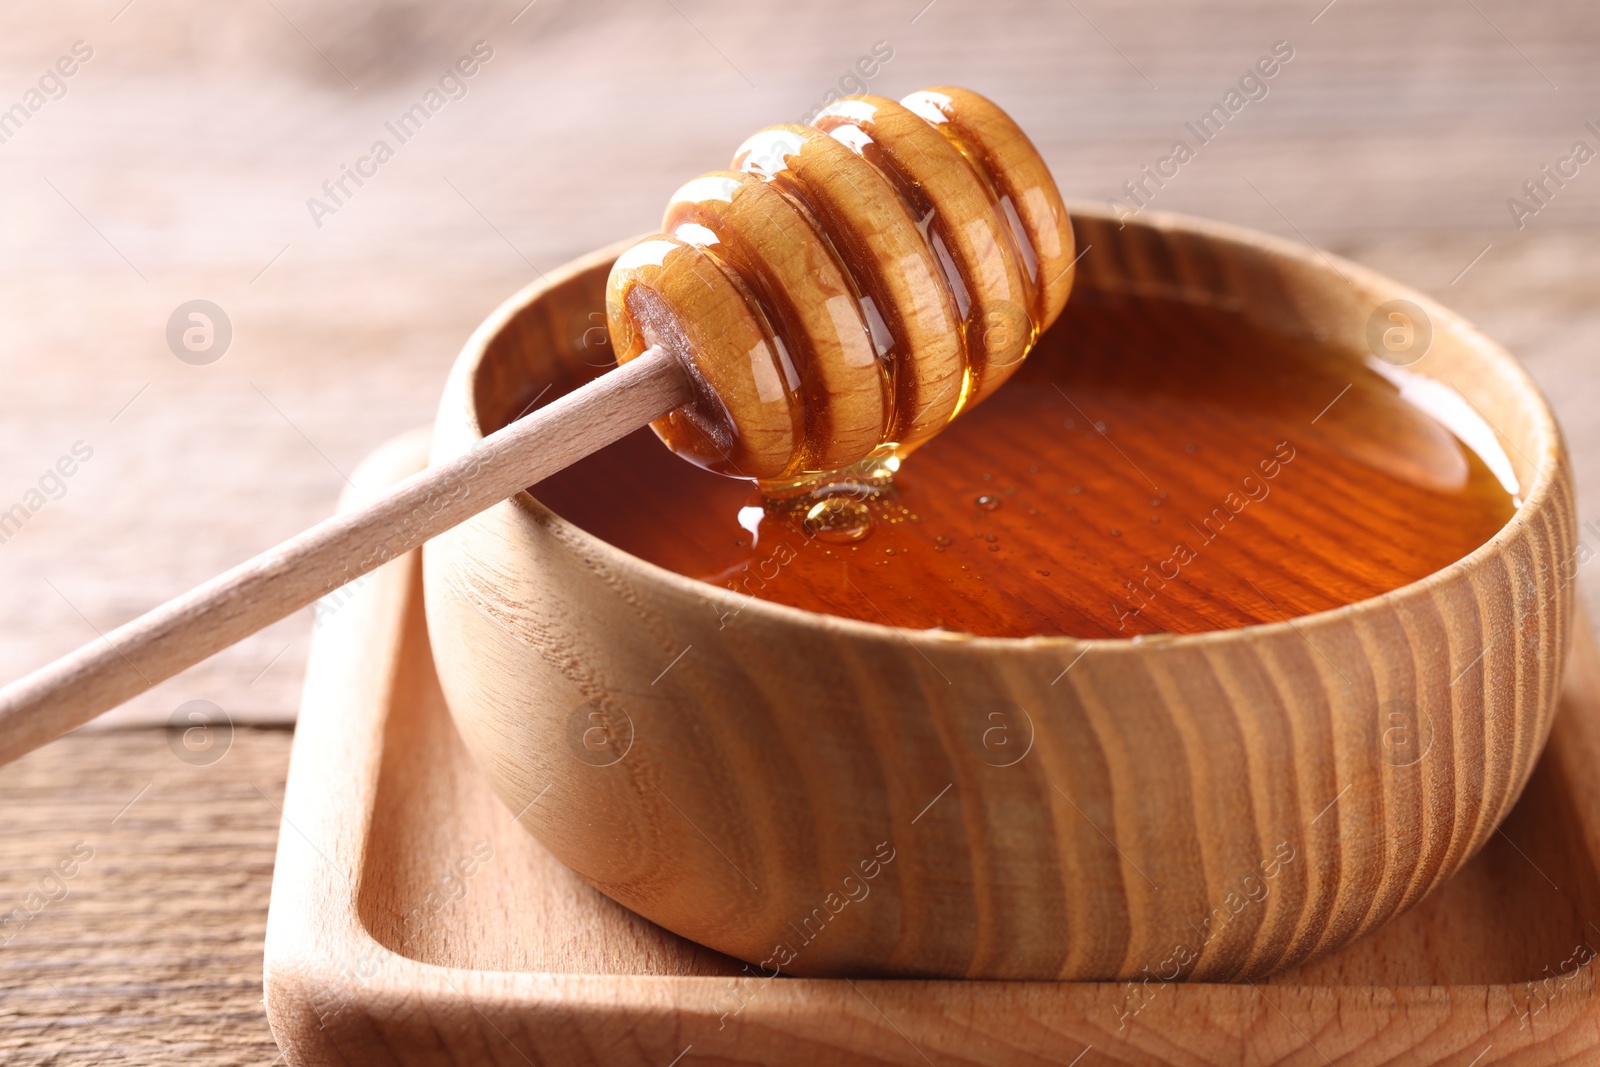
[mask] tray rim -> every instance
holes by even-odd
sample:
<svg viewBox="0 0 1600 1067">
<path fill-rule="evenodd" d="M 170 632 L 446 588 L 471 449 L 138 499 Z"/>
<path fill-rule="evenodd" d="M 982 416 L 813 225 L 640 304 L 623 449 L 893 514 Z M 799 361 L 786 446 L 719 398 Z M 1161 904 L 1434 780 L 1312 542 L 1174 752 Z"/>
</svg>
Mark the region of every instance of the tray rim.
<svg viewBox="0 0 1600 1067">
<path fill-rule="evenodd" d="M 977 1013 L 1025 1009 L 1042 1042 L 1061 1046 L 1029 1055 L 1025 1063 L 1224 1062 L 1166 1038 L 1198 1014 L 1208 1028 L 1231 1019 L 1254 1060 L 1285 1063 L 1314 1048 L 1306 1063 L 1453 1062 L 1467 1064 L 1568 1062 L 1583 1051 L 1600 1057 L 1600 984 L 1591 968 L 1581 968 L 1573 988 L 1530 1027 L 1517 1026 L 1523 1012 L 1515 994 L 1525 985 L 1334 985 L 1178 984 L 1123 1031 L 1118 1025 L 1116 982 L 784 978 L 737 1012 L 718 1011 L 719 986 L 762 978 L 495 971 L 445 967 L 405 957 L 377 940 L 360 920 L 359 899 L 381 763 L 383 726 L 394 693 L 409 602 L 421 596 L 420 557 L 414 552 L 376 571 L 314 635 L 286 787 L 264 947 L 264 1002 L 274 1035 L 290 1064 L 348 1063 L 353 1049 L 366 1047 L 359 1062 L 434 1063 L 439 1047 L 397 1045 L 396 1038 L 415 1029 L 440 1036 L 443 1016 L 460 1016 L 449 1029 L 477 1042 L 493 1062 L 528 1063 L 524 1043 L 558 1062 L 668 1064 L 694 1048 L 687 1031 L 733 1029 L 733 1057 L 793 1047 L 802 1058 L 726 1059 L 721 1062 L 809 1062 L 818 1041 L 832 1046 L 842 1062 L 933 1063 L 884 1009 L 885 1004 L 915 1032 L 942 1027 L 939 1044 L 926 1046 L 947 1062 L 991 1062 L 994 1040 L 1017 1029 L 1015 1021 L 986 1034 Z M 1600 657 L 1581 611 L 1561 702 L 1586 698 L 1597 714 L 1557 716 L 1558 756 L 1572 775 L 1600 764 Z M 389 441 L 362 462 L 340 504 L 344 509 L 425 466 L 431 433 L 426 427 Z M 1351 1030 L 1409 1031 L 1403 1046 L 1387 1045 L 1379 1060 L 1365 1037 L 1328 1055 L 1314 1041 L 1331 1027 L 1341 1040 Z M 1600 853 L 1600 782 L 1583 791 L 1582 845 L 1593 870 Z M 570 1059 L 571 1052 L 612 1043 L 623 1055 Z M 496 1033 L 517 1053 L 510 1059 L 483 1043 Z M 388 1060 L 370 1060 L 372 1038 L 386 1047 Z M 546 1048 L 555 1031 L 583 1031 L 575 1046 L 569 1032 Z"/>
</svg>

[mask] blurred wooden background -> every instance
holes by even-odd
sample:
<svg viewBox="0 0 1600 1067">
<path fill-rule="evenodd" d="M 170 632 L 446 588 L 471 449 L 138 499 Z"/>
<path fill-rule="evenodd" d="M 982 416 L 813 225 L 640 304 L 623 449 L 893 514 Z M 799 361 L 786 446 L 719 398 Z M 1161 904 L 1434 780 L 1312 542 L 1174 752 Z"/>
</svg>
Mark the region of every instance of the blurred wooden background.
<svg viewBox="0 0 1600 1067">
<path fill-rule="evenodd" d="M 1575 455 L 1585 518 L 1600 520 L 1600 257 L 1600 162 L 1588 165 L 1519 231 L 1505 202 L 1581 139 L 1600 149 L 1600 11 L 1588 0 L 1412 0 L 1197 0 L 754 4 L 722 0 L 437 0 L 236 0 L 64 0 L 0 14 L 0 110 L 15 104 L 80 39 L 94 55 L 0 147 L 0 513 L 19 501 L 80 440 L 94 455 L 0 550 L 0 676 L 15 677 L 324 516 L 360 457 L 391 435 L 429 421 L 446 368 L 472 327 L 511 290 L 579 253 L 655 226 L 666 197 L 684 177 L 722 165 L 748 132 L 805 115 L 880 40 L 894 51 L 870 87 L 894 97 L 932 82 L 967 84 L 996 98 L 1036 139 L 1068 196 L 1103 200 L 1153 162 L 1276 41 L 1289 41 L 1296 57 L 1159 195 L 1155 206 L 1260 227 L 1362 260 L 1455 305 L 1518 354 L 1552 397 Z M 294 711 L 312 620 L 293 618 L 150 693 L 111 721 L 162 725 L 185 700 L 213 700 L 241 727 L 224 759 L 205 767 L 176 759 L 161 730 L 81 734 L 0 772 L 0 913 L 81 839 L 97 850 L 69 891 L 0 945 L 0 1047 L 7 1062 L 270 1063 L 276 1054 L 259 1009 L 260 940 L 288 734 Z M 493 52 L 479 73 L 319 228 L 305 203 L 377 139 L 479 40 Z M 229 351 L 206 367 L 180 362 L 165 340 L 172 310 L 196 297 L 220 304 L 233 324 Z"/>
</svg>

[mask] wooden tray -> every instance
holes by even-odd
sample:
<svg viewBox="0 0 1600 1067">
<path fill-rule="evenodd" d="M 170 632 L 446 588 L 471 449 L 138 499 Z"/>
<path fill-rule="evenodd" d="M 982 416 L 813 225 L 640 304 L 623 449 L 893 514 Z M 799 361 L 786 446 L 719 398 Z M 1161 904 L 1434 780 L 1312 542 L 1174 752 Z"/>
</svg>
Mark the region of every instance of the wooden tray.
<svg viewBox="0 0 1600 1067">
<path fill-rule="evenodd" d="M 265 947 L 266 1004 L 272 1028 L 290 1064 L 878 1064 L 1453 1064 L 1471 1066 L 1600 1062 L 1600 1006 L 1592 963 L 1600 944 L 1600 828 L 1600 655 L 1582 626 L 1552 739 L 1522 799 L 1502 830 L 1460 874 L 1410 913 L 1334 955 L 1256 985 L 1104 984 L 768 979 L 741 973 L 740 964 L 656 928 L 600 895 L 549 856 L 494 797 L 455 733 L 434 675 L 415 559 L 391 564 L 321 611 L 290 768 Z M 357 474 L 355 495 L 399 479 L 424 464 L 427 436 L 418 433 L 385 446 Z"/>
</svg>

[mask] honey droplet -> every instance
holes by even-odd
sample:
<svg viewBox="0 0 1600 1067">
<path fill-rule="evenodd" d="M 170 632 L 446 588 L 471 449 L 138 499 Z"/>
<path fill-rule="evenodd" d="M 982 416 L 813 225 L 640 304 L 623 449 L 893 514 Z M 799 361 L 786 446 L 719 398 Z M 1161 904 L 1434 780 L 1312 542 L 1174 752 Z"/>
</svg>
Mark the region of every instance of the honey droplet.
<svg viewBox="0 0 1600 1067">
<path fill-rule="evenodd" d="M 864 502 L 842 496 L 833 496 L 818 502 L 807 510 L 803 523 L 804 529 L 810 536 L 823 541 L 837 543 L 848 543 L 862 540 L 873 531 L 872 513 Z"/>
<path fill-rule="evenodd" d="M 976 505 L 981 509 L 987 511 L 994 511 L 1001 507 L 1002 501 L 1000 498 L 989 494 L 984 494 L 977 497 L 975 501 Z"/>
</svg>

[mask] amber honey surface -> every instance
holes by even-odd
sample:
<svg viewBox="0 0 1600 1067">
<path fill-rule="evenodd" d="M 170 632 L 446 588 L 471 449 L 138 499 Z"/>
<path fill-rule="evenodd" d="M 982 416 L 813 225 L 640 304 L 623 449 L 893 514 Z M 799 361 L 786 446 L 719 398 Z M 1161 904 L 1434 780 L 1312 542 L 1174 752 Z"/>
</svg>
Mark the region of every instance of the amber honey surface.
<svg viewBox="0 0 1600 1067">
<path fill-rule="evenodd" d="M 1089 290 L 1078 294 L 1013 379 L 910 457 L 886 497 L 844 492 L 819 508 L 765 509 L 751 484 L 708 473 L 672 455 L 643 430 L 540 484 L 534 494 L 559 514 L 623 550 L 679 573 L 772 602 L 869 622 L 1009 637 L 1062 634 L 1097 638 L 1206 631 L 1292 618 L 1381 594 L 1441 569 L 1483 544 L 1511 518 L 1516 488 L 1507 461 L 1470 407 L 1415 374 L 1359 352 L 1323 350 L 1264 331 L 1233 313 L 1153 298 L 1113 297 Z"/>
</svg>

